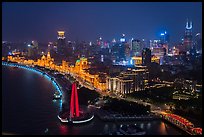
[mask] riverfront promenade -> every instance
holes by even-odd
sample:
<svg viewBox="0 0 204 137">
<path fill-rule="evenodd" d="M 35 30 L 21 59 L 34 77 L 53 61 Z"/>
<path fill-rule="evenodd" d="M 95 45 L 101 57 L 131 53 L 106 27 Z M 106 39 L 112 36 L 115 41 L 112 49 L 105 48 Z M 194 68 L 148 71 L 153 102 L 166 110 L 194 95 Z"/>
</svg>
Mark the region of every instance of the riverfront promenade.
<svg viewBox="0 0 204 137">
<path fill-rule="evenodd" d="M 55 75 L 51 76 L 47 73 L 42 70 L 37 69 L 32 67 L 33 66 L 18 65 L 20 64 L 12 63 L 2 62 L 2 65 L 6 65 L 10 66 L 23 68 L 26 69 L 37 72 L 38 73 L 45 76 L 47 78 L 53 81 L 53 83 L 58 91 L 62 94 L 62 90 L 66 89 L 67 83 L 68 82 L 61 79 L 62 78 L 57 78 L 52 80 L 52 77 Z M 133 120 L 144 119 L 148 117 L 142 117 L 144 118 L 136 116 L 131 117 L 127 116 L 127 117 L 116 115 L 112 114 L 114 115 L 109 115 L 109 117 L 102 117 L 101 115 L 104 113 L 101 113 L 101 110 L 98 116 L 100 117 L 101 116 L 101 119 L 107 120 L 107 121 L 111 120 L 109 121 L 116 120 L 128 120 L 135 119 Z M 183 130 L 187 131 L 191 134 L 200 134 L 198 135 L 202 134 L 202 129 L 198 128 L 193 128 L 186 130 L 186 128 L 180 128 Z M 180 124 L 176 124 L 171 121 L 170 122 L 176 126 L 180 126 Z M 58 81 L 61 81 L 59 85 L 57 81 L 55 80 L 58 79 Z M 164 118 L 165 120 L 169 120 L 168 118 Z M 150 117 L 149 117 L 150 119 L 152 118 Z"/>
</svg>

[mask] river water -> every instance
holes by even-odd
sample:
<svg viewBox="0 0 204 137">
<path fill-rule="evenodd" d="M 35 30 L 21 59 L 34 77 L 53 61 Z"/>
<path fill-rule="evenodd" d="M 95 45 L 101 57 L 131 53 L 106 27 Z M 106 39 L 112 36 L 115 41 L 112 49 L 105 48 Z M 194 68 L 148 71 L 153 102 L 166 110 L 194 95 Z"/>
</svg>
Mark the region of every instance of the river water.
<svg viewBox="0 0 204 137">
<path fill-rule="evenodd" d="M 95 117 L 91 122 L 79 125 L 68 125 L 60 122 L 57 116 L 61 110 L 62 104 L 61 100 L 54 101 L 52 100 L 54 92 L 56 91 L 52 81 L 48 79 L 44 76 L 31 71 L 20 68 L 15 68 L 6 66 L 2 66 L 2 133 L 23 134 L 30 134 L 37 135 L 41 134 L 64 135 L 98 135 L 109 130 L 112 131 L 116 130 L 116 123 L 112 122 L 105 122 Z M 184 134 L 183 132 L 169 124 L 159 120 L 155 120 L 153 121 L 144 121 L 122 122 L 118 122 L 117 124 L 122 124 L 129 123 L 136 124 L 145 130 L 148 135 L 179 135 Z M 84 100 L 84 97 L 79 95 L 86 91 L 78 92 L 79 96 L 79 100 Z M 78 102 L 84 102 L 80 101 Z"/>
</svg>

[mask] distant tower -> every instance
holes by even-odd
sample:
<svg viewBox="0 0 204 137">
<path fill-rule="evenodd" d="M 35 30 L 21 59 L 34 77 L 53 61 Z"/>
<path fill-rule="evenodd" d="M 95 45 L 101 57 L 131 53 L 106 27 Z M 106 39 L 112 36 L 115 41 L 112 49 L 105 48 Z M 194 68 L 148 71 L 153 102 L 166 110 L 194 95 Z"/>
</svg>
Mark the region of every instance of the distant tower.
<svg viewBox="0 0 204 137">
<path fill-rule="evenodd" d="M 78 95 L 77 90 L 76 83 L 73 83 L 72 86 L 71 100 L 70 105 L 70 116 L 71 118 L 75 117 L 79 117 L 79 110 Z"/>
<path fill-rule="evenodd" d="M 126 42 L 125 35 L 125 34 L 122 34 L 122 38 L 121 36 L 120 41 L 122 43 L 124 43 Z"/>
<path fill-rule="evenodd" d="M 192 25 L 192 20 L 190 23 L 187 19 L 185 30 L 184 39 L 184 47 L 186 52 L 189 52 L 193 45 L 192 38 L 192 30 L 193 26 Z"/>
<path fill-rule="evenodd" d="M 66 51 L 65 53 L 66 48 L 65 50 L 66 46 L 65 35 L 65 31 L 58 31 L 58 37 L 57 46 L 57 50 L 58 54 L 63 55 L 65 55 Z"/>
</svg>

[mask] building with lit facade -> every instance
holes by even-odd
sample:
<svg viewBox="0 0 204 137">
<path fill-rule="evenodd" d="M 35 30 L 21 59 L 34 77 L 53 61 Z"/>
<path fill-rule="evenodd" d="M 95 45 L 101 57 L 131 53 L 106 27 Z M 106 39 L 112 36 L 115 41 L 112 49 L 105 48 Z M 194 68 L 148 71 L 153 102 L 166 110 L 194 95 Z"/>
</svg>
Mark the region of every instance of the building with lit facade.
<svg viewBox="0 0 204 137">
<path fill-rule="evenodd" d="M 159 57 L 164 57 L 162 56 L 166 55 L 166 49 L 162 47 L 154 47 L 151 52 L 151 54 Z"/>
<path fill-rule="evenodd" d="M 66 42 L 65 35 L 65 31 L 58 31 L 58 35 L 57 46 L 57 53 L 60 55 L 65 55 L 66 53 Z"/>
<path fill-rule="evenodd" d="M 193 45 L 192 36 L 192 31 L 193 25 L 192 27 L 192 22 L 190 22 L 187 20 L 186 24 L 184 37 L 184 41 L 183 46 L 184 44 L 185 50 L 186 52 L 190 52 L 190 48 L 191 49 Z"/>
<path fill-rule="evenodd" d="M 35 65 L 43 67 L 50 69 L 54 69 L 52 70 L 56 69 L 56 66 L 54 62 L 54 58 L 51 58 L 50 53 L 49 51 L 47 54 L 47 56 L 43 55 L 40 60 L 39 58 L 36 63 L 35 64 Z"/>
<path fill-rule="evenodd" d="M 142 58 L 141 56 L 136 57 L 138 56 L 134 56 L 133 58 L 132 56 L 133 65 L 138 66 L 143 65 Z M 156 56 L 152 55 L 154 56 L 151 56 L 151 62 L 154 62 L 159 64 L 160 62 L 160 58 Z"/>
<path fill-rule="evenodd" d="M 163 63 L 163 59 L 166 54 L 166 48 L 162 46 L 160 47 L 153 47 L 151 51 L 151 53 L 152 55 L 157 57 L 161 59 L 160 60 L 159 64 L 162 65 Z"/>
<path fill-rule="evenodd" d="M 28 54 L 27 54 L 29 58 L 31 58 L 36 55 L 38 54 L 38 42 L 37 41 L 33 41 L 27 45 L 28 49 Z"/>
<path fill-rule="evenodd" d="M 172 55 L 174 56 L 179 55 L 179 48 L 176 46 L 175 45 L 172 49 Z"/>
<path fill-rule="evenodd" d="M 132 59 L 133 65 L 137 66 L 138 65 L 142 65 L 142 57 L 140 56 L 133 56 Z"/>
<path fill-rule="evenodd" d="M 145 85 L 147 84 L 149 76 L 149 73 L 146 67 L 142 67 L 144 68 L 136 69 L 129 69 L 125 71 L 122 71 L 119 76 L 114 77 L 108 76 L 107 77 L 106 84 L 108 92 L 109 91 L 115 92 L 117 94 L 126 94 L 134 92 L 143 90 L 145 89 Z"/>
<path fill-rule="evenodd" d="M 130 45 L 129 43 L 125 43 L 124 47 L 125 45 L 125 53 L 126 61 L 129 61 L 131 56 L 131 52 Z"/>
<path fill-rule="evenodd" d="M 163 44 L 168 44 L 169 42 L 169 35 L 165 30 L 165 32 L 160 34 L 160 43 Z"/>
<path fill-rule="evenodd" d="M 141 41 L 139 40 L 134 39 L 133 41 L 132 39 L 132 56 L 141 56 L 142 49 L 143 49 Z"/>
<path fill-rule="evenodd" d="M 150 40 L 150 48 L 151 50 L 156 47 L 160 47 L 161 43 L 160 45 L 160 40 Z"/>
<path fill-rule="evenodd" d="M 125 34 L 122 34 L 122 38 L 121 36 L 120 41 L 122 43 L 124 43 L 126 42 L 125 35 Z"/>
<path fill-rule="evenodd" d="M 92 73 L 90 71 L 90 62 L 88 62 L 87 58 L 81 57 L 83 58 L 78 59 L 75 64 L 73 67 L 73 65 L 69 67 L 69 74 L 70 74 L 80 82 L 78 83 L 80 83 L 87 86 L 87 88 L 91 88 L 89 89 L 95 88 L 101 91 L 107 90 L 106 89 L 106 84 L 105 82 L 107 81 L 104 81 L 104 77 L 106 77 L 106 74 L 96 73 L 98 72 Z"/>
<path fill-rule="evenodd" d="M 22 57 L 18 55 L 16 56 L 9 56 L 11 55 L 7 56 L 7 60 L 12 62 L 16 62 L 20 64 L 23 64 L 24 60 L 25 62 L 25 57 Z"/>
<path fill-rule="evenodd" d="M 49 51 L 46 56 L 44 55 L 39 59 L 37 59 L 37 61 L 29 59 L 27 60 L 26 61 L 25 57 L 20 57 L 19 55 L 15 56 L 7 56 L 7 61 L 16 62 L 20 64 L 34 66 L 38 66 L 53 70 L 63 73 L 69 74 L 75 78 L 80 84 L 84 85 L 88 88 L 93 90 L 96 89 L 100 91 L 105 91 L 106 89 L 106 73 L 98 72 L 91 73 L 89 70 L 90 68 L 90 62 L 88 62 L 87 58 L 82 57 L 76 61 L 75 65 L 70 65 L 69 62 L 67 62 L 64 60 L 63 59 L 61 65 L 56 65 L 53 58 L 51 56 Z"/>
</svg>

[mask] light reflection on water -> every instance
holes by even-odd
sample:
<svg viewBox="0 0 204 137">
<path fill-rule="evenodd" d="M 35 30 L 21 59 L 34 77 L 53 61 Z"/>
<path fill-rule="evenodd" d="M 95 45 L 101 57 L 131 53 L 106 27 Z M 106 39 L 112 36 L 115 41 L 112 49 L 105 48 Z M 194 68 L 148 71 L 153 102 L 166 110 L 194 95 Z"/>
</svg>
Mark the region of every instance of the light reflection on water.
<svg viewBox="0 0 204 137">
<path fill-rule="evenodd" d="M 147 127 L 147 129 L 150 129 L 151 128 L 151 124 L 152 123 L 148 122 Z"/>
</svg>

